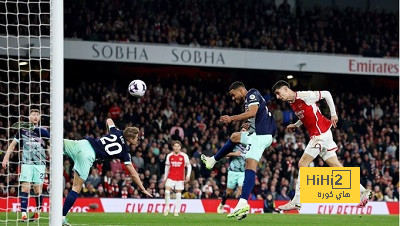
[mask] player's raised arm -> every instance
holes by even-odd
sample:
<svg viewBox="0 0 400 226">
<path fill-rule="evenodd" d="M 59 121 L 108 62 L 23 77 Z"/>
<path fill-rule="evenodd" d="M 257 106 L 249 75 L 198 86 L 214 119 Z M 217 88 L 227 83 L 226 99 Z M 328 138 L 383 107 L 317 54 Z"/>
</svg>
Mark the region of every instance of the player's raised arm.
<svg viewBox="0 0 400 226">
<path fill-rule="evenodd" d="M 111 127 L 115 127 L 115 125 L 112 119 L 110 118 L 109 117 L 106 121 L 107 129 L 109 131 Z"/>
<path fill-rule="evenodd" d="M 17 141 L 15 140 L 13 140 L 10 144 L 8 148 L 6 153 L 2 162 L 2 166 L 5 170 L 6 169 L 9 159 L 9 158 L 11 154 L 15 148 L 17 144 Z"/>
<path fill-rule="evenodd" d="M 334 128 L 336 128 L 338 120 L 334 103 L 331 93 L 328 91 L 320 91 L 321 95 L 321 98 L 325 99 L 327 103 L 330 110 L 331 117 L 331 121 Z"/>
<path fill-rule="evenodd" d="M 145 194 L 150 197 L 153 197 L 144 187 L 140 179 L 138 174 L 132 165 L 133 164 L 127 164 L 126 166 L 131 175 L 131 177 L 132 179 L 139 188 L 141 192 Z"/>
</svg>

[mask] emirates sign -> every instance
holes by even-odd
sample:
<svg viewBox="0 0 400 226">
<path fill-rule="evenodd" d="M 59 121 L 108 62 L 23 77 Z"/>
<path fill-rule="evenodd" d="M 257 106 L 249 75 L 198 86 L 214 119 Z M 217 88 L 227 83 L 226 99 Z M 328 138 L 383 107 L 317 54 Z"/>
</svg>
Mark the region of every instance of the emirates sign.
<svg viewBox="0 0 400 226">
<path fill-rule="evenodd" d="M 349 59 L 348 64 L 348 68 L 350 72 L 357 73 L 370 73 L 379 75 L 382 74 L 390 74 L 397 75 L 399 72 L 399 68 L 398 64 L 394 64 L 383 62 L 384 63 L 374 61 L 372 60 L 361 60 Z"/>
</svg>

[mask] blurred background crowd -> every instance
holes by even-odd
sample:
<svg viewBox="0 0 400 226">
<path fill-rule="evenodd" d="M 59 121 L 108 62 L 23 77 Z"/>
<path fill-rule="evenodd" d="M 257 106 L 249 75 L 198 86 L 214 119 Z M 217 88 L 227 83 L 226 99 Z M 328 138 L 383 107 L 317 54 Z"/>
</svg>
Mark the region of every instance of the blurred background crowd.
<svg viewBox="0 0 400 226">
<path fill-rule="evenodd" d="M 87 136 L 100 137 L 106 133 L 105 121 L 107 117 L 111 117 L 120 129 L 133 125 L 140 128 L 138 147 L 131 146 L 131 153 L 133 164 L 138 171 L 145 187 L 157 198 L 164 198 L 164 184 L 162 180 L 164 172 L 166 155 L 172 151 L 171 140 L 178 140 L 182 142 L 182 151 L 188 154 L 193 169 L 190 182 L 185 184 L 183 198 L 220 198 L 227 185 L 227 172 L 229 160 L 227 157 L 217 164 L 213 171 L 207 170 L 200 160 L 201 153 L 211 157 L 224 144 L 232 132 L 240 130 L 240 123 L 227 125 L 221 124 L 218 120 L 220 116 L 237 114 L 242 111 L 241 106 L 236 106 L 227 93 L 225 81 L 219 80 L 189 81 L 184 82 L 180 79 L 148 82 L 148 91 L 143 98 L 138 99 L 128 96 L 125 83 L 115 82 L 90 82 L 74 83 L 65 87 L 64 124 L 65 131 L 64 137 L 70 139 L 83 139 Z M 398 95 L 386 95 L 380 96 L 362 95 L 355 90 L 351 91 L 337 89 L 332 93 L 339 117 L 338 129 L 333 129 L 334 138 L 339 148 L 337 153 L 343 166 L 361 167 L 361 183 L 368 189 L 373 190 L 373 201 L 396 201 L 399 197 L 399 132 Z M 260 90 L 267 102 L 269 109 L 278 123 L 278 131 L 272 145 L 265 152 L 258 167 L 256 184 L 250 198 L 256 200 L 265 200 L 269 194 L 269 200 L 288 200 L 293 196 L 298 172 L 297 164 L 309 140 L 309 136 L 303 127 L 294 132 L 286 132 L 285 126 L 298 120 L 288 104 L 277 100 L 270 92 L 270 86 Z M 80 197 L 100 197 L 145 198 L 136 188 L 125 168 L 123 163 L 118 160 L 95 162 Z M 18 174 L 7 175 L 5 170 L 1 168 L 0 173 L 0 196 L 16 196 L 18 191 Z M 64 197 L 68 194 L 74 177 L 72 161 L 64 156 L 64 176 L 65 182 Z M 321 107 L 323 114 L 329 117 L 329 110 L 322 100 Z M 319 156 L 311 166 L 326 166 Z M 11 161 L 18 162 L 18 154 L 13 154 Z M 48 188 L 48 178 L 45 179 L 44 193 Z M 6 151 L 6 146 L 3 142 L 1 150 Z M 15 165 L 10 172 L 19 170 Z"/>
<path fill-rule="evenodd" d="M 227 125 L 221 124 L 218 120 L 221 115 L 239 114 L 242 109 L 231 101 L 223 82 L 215 82 L 212 86 L 200 85 L 194 81 L 182 83 L 179 79 L 174 81 L 148 83 L 148 91 L 144 98 L 137 99 L 127 96 L 126 87 L 119 83 L 82 83 L 66 87 L 65 92 L 64 120 L 65 138 L 72 139 L 82 139 L 87 136 L 100 137 L 106 133 L 105 119 L 110 116 L 120 129 L 132 125 L 140 127 L 140 143 L 138 147 L 131 146 L 131 152 L 133 163 L 146 187 L 156 197 L 162 198 L 164 194 L 164 184 L 162 180 L 165 166 L 165 157 L 171 150 L 171 140 L 178 140 L 182 142 L 182 151 L 188 154 L 193 170 L 190 182 L 185 185 L 184 198 L 219 198 L 226 187 L 227 178 L 228 158 L 221 161 L 213 171 L 206 170 L 200 159 L 201 153 L 210 156 L 217 152 L 232 132 L 240 130 L 240 123 Z M 382 97 L 376 97 L 369 95 L 359 95 L 355 92 L 334 92 L 333 96 L 339 117 L 338 129 L 333 129 L 334 138 L 339 147 L 337 153 L 344 166 L 361 166 L 361 184 L 374 191 L 373 201 L 389 201 L 398 199 L 398 148 L 399 144 L 398 117 L 398 95 L 390 95 Z M 268 193 L 276 200 L 288 200 L 293 195 L 298 169 L 297 163 L 310 139 L 304 127 L 292 133 L 286 131 L 285 126 L 296 121 L 296 117 L 288 105 L 277 100 L 270 92 L 268 86 L 262 92 L 279 126 L 275 139 L 271 147 L 266 150 L 258 168 L 256 186 L 252 193 L 252 199 L 265 199 Z M 135 188 L 122 163 L 118 160 L 97 162 L 92 169 L 81 196 L 88 197 L 103 197 L 144 198 Z M 64 161 L 65 195 L 71 188 L 73 176 L 73 162 L 66 157 Z M 17 175 L 6 177 L 2 168 L 0 184 L 3 188 L 7 180 L 11 183 L 18 184 Z M 324 166 L 324 162 L 318 157 L 312 164 L 316 166 Z M 329 109 L 322 103 L 323 113 L 329 117 Z M 14 155 L 14 161 L 18 161 L 18 156 Z M 17 192 L 10 190 L 10 195 Z"/>
<path fill-rule="evenodd" d="M 171 0 L 129 1 L 116 1 L 106 0 L 102 1 L 74 0 L 65 7 L 65 36 L 69 38 L 97 41 L 112 41 L 175 44 L 195 46 L 246 48 L 287 51 L 314 52 L 338 54 L 354 54 L 375 57 L 398 56 L 399 44 L 399 17 L 398 12 L 387 12 L 383 10 L 363 10 L 354 8 L 322 7 L 317 5 L 311 8 L 306 8 L 301 0 L 296 6 L 290 5 L 286 0 L 281 4 L 275 4 L 275 1 L 244 0 L 232 1 L 193 0 L 189 1 Z"/>
<path fill-rule="evenodd" d="M 147 94 L 141 99 L 127 98 L 125 87 L 115 82 L 109 85 L 83 83 L 78 86 L 67 88 L 65 92 L 65 137 L 71 139 L 81 139 L 87 136 L 99 137 L 106 133 L 105 126 L 105 119 L 110 116 L 121 129 L 132 124 L 140 128 L 140 144 L 136 147 L 131 147 L 133 163 L 146 187 L 156 197 L 164 197 L 164 187 L 163 178 L 166 156 L 171 150 L 171 140 L 178 140 L 182 142 L 182 151 L 188 154 L 193 170 L 190 182 L 185 185 L 184 198 L 219 198 L 226 187 L 227 177 L 228 159 L 221 161 L 213 171 L 206 170 L 200 159 L 201 153 L 210 156 L 217 152 L 232 132 L 239 130 L 241 124 L 224 125 L 219 122 L 219 117 L 226 114 L 230 115 L 240 113 L 241 109 L 232 102 L 223 85 L 217 82 L 213 87 L 195 86 L 195 83 L 174 81 L 168 84 L 160 83 L 148 84 L 149 88 Z M 390 201 L 398 199 L 398 177 L 399 173 L 398 154 L 399 139 L 398 120 L 398 107 L 399 95 L 393 95 L 379 98 L 368 95 L 362 96 L 352 92 L 332 93 L 340 117 L 338 129 L 333 129 L 334 138 L 339 147 L 337 153 L 344 166 L 357 166 L 361 168 L 361 184 L 374 191 L 373 201 Z M 269 86 L 262 92 L 279 126 L 278 132 L 272 146 L 266 150 L 258 168 L 256 186 L 252 193 L 252 199 L 265 199 L 268 193 L 276 200 L 287 200 L 293 195 L 298 169 L 297 163 L 307 145 L 309 137 L 304 127 L 293 133 L 285 132 L 285 126 L 296 121 L 296 117 L 288 105 L 276 100 L 269 92 Z M 95 164 L 81 195 L 87 197 L 128 197 L 137 198 L 142 196 L 133 186 L 121 162 L 117 160 Z M 64 163 L 66 187 L 65 194 L 71 185 L 72 164 L 67 158 Z M 324 166 L 322 159 L 318 158 L 313 162 L 313 166 Z M 329 117 L 329 109 L 322 105 L 323 113 Z M 105 95 L 95 95 L 101 92 Z"/>
</svg>

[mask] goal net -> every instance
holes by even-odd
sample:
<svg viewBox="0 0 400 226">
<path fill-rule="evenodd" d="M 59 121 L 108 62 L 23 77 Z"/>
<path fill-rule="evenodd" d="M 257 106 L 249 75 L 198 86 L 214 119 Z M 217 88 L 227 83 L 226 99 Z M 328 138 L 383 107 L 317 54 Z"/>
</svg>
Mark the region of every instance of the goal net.
<svg viewBox="0 0 400 226">
<path fill-rule="evenodd" d="M 0 171 L 0 225 L 13 225 L 18 224 L 45 225 L 49 224 L 49 218 L 50 206 L 49 197 L 51 193 L 50 186 L 50 177 L 52 166 L 52 155 L 46 150 L 50 145 L 47 134 L 51 131 L 50 126 L 50 105 L 51 101 L 50 92 L 51 83 L 50 78 L 50 29 L 50 12 L 51 4 L 50 0 L 0 0 L 0 159 L 2 163 Z M 33 119 L 34 111 L 38 110 L 41 120 Z M 36 213 L 40 213 L 37 220 L 31 217 Z M 23 211 L 27 216 L 26 223 L 24 223 Z M 27 209 L 23 208 L 25 204 L 27 200 Z M 7 156 L 7 149 L 11 154 Z M 29 184 L 30 188 L 23 188 Z M 12 144 L 16 144 L 14 149 Z"/>
</svg>

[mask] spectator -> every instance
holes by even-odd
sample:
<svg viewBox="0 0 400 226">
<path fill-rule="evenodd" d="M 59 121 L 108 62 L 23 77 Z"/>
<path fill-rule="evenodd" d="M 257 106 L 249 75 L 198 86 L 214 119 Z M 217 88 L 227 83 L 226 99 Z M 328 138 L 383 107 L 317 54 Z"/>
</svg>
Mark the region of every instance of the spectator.
<svg viewBox="0 0 400 226">
<path fill-rule="evenodd" d="M 117 120 L 115 119 L 119 118 L 121 111 L 122 110 L 118 107 L 117 103 L 114 103 L 112 107 L 109 110 L 110 117 L 114 120 Z"/>
<path fill-rule="evenodd" d="M 145 165 L 144 169 L 149 171 L 150 173 L 150 175 L 155 175 L 159 176 L 159 166 L 156 162 L 156 160 L 154 156 L 153 156 L 150 158 L 150 162 L 147 162 Z"/>
<path fill-rule="evenodd" d="M 276 200 L 290 200 L 290 198 L 291 197 L 287 196 L 287 188 L 288 187 L 284 186 L 281 191 L 280 195 L 277 196 Z"/>
<path fill-rule="evenodd" d="M 10 187 L 8 196 L 11 197 L 18 197 L 17 191 L 15 187 L 13 186 L 11 187 Z"/>
<path fill-rule="evenodd" d="M 196 197 L 195 193 L 193 192 L 193 188 L 189 187 L 188 189 L 184 189 L 187 190 L 183 193 L 182 197 L 185 199 L 195 199 Z"/>
<path fill-rule="evenodd" d="M 92 168 L 91 171 L 91 173 L 87 179 L 86 183 L 86 187 L 89 182 L 90 184 L 94 186 L 92 187 L 96 187 L 101 183 L 101 179 L 98 173 L 98 169 L 94 168 Z"/>
<path fill-rule="evenodd" d="M 86 197 L 95 197 L 97 192 L 93 185 L 91 183 L 87 183 L 87 184 L 83 190 L 82 192 L 85 198 Z"/>
<path fill-rule="evenodd" d="M 266 196 L 266 197 L 264 201 L 264 213 L 273 213 L 277 212 L 275 208 L 274 200 L 272 195 L 269 192 Z"/>
<path fill-rule="evenodd" d="M 184 133 L 183 129 L 178 122 L 174 127 L 171 128 L 170 133 L 171 136 L 175 136 L 171 138 L 174 140 L 176 140 L 183 141 L 184 139 Z"/>
<path fill-rule="evenodd" d="M 290 5 L 287 2 L 287 0 L 284 0 L 282 4 L 279 7 L 279 12 L 284 15 L 289 15 L 291 13 L 290 9 L 291 9 Z"/>
<path fill-rule="evenodd" d="M 393 140 L 388 147 L 387 145 L 386 152 L 387 154 L 393 158 L 397 158 L 396 157 L 397 146 L 394 144 Z"/>
<path fill-rule="evenodd" d="M 275 197 L 279 196 L 278 195 L 276 191 L 276 187 L 273 185 L 271 185 L 270 188 L 270 194 L 272 195 L 273 199 L 277 199 Z"/>
<path fill-rule="evenodd" d="M 128 192 L 128 188 L 125 186 L 123 186 L 121 192 L 121 198 L 126 198 L 124 199 L 128 198 L 129 193 Z"/>
<path fill-rule="evenodd" d="M 384 201 L 391 202 L 398 202 L 398 199 L 397 198 L 393 196 L 393 192 L 391 191 L 390 187 L 386 187 L 385 190 L 385 192 Z"/>
<path fill-rule="evenodd" d="M 97 190 L 97 192 L 96 197 L 101 198 L 107 197 L 106 196 L 106 194 L 104 192 L 104 188 L 101 186 L 99 186 Z"/>
<path fill-rule="evenodd" d="M 93 100 L 93 96 L 89 96 L 89 98 L 84 104 L 84 109 L 85 109 L 87 113 L 93 112 L 93 110 L 96 104 Z"/>
<path fill-rule="evenodd" d="M 281 106 L 279 105 L 278 104 L 275 110 L 273 110 L 273 116 L 277 123 L 279 124 L 283 122 L 283 112 L 281 110 Z"/>
<path fill-rule="evenodd" d="M 110 161 L 111 170 L 113 175 L 117 175 L 115 174 L 120 173 L 123 171 L 123 168 L 120 160 L 118 159 L 112 159 L 114 160 Z"/>
<path fill-rule="evenodd" d="M 134 164 L 139 170 L 140 171 L 144 169 L 144 159 L 142 157 L 142 152 L 138 151 L 136 152 L 134 157 L 132 157 L 132 160 Z"/>
<path fill-rule="evenodd" d="M 379 120 L 384 115 L 383 111 L 380 106 L 381 105 L 377 104 L 374 109 L 373 111 L 374 113 L 374 118 L 375 120 Z"/>
</svg>

